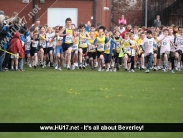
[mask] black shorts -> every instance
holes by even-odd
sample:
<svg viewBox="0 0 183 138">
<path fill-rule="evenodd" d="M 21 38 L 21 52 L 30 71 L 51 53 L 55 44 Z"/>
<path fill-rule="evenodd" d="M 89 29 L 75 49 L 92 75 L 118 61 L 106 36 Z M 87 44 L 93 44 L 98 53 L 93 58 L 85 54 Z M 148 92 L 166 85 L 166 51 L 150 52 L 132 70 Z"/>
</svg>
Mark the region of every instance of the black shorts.
<svg viewBox="0 0 183 138">
<path fill-rule="evenodd" d="M 101 57 L 100 56 L 100 55 L 104 55 L 104 52 L 97 51 L 97 58 Z"/>
<path fill-rule="evenodd" d="M 38 48 L 32 47 L 31 46 L 30 55 L 33 56 L 34 56 L 35 53 L 38 53 Z"/>
<path fill-rule="evenodd" d="M 87 48 L 79 48 L 82 49 L 82 53 L 85 54 L 87 53 Z"/>
<path fill-rule="evenodd" d="M 182 50 L 178 50 L 176 51 L 179 55 L 183 55 Z"/>
<path fill-rule="evenodd" d="M 96 59 L 96 52 L 88 52 L 89 59 L 90 58 Z"/>
<path fill-rule="evenodd" d="M 54 51 L 53 47 L 48 47 L 47 50 L 48 52 L 53 51 Z"/>
<path fill-rule="evenodd" d="M 154 54 L 157 54 L 159 52 L 156 50 L 155 49 Z"/>
<path fill-rule="evenodd" d="M 48 52 L 48 48 L 43 48 L 44 52 L 44 54 L 48 54 L 49 50 Z"/>
<path fill-rule="evenodd" d="M 63 52 L 64 52 L 68 50 L 68 48 L 72 47 L 73 45 L 73 43 L 69 44 L 64 43 L 62 44 Z"/>
</svg>

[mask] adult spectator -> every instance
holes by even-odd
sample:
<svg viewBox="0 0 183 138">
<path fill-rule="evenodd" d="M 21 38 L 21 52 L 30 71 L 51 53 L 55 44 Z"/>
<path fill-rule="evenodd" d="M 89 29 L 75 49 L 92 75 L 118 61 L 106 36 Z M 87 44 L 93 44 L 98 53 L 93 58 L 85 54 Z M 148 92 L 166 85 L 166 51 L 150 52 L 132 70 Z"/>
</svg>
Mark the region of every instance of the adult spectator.
<svg viewBox="0 0 183 138">
<path fill-rule="evenodd" d="M 122 23 L 121 22 L 118 28 L 121 34 L 125 29 L 124 24 Z"/>
<path fill-rule="evenodd" d="M 127 25 L 126 29 L 120 34 L 123 39 L 124 39 L 124 36 L 126 32 L 131 32 L 132 31 L 132 27 L 129 23 L 129 25 Z"/>
<path fill-rule="evenodd" d="M 91 31 L 90 27 L 91 29 L 91 22 L 89 20 L 86 25 L 85 23 L 85 30 L 86 32 L 90 32 Z"/>
<path fill-rule="evenodd" d="M 35 24 L 32 25 L 30 29 L 30 32 L 33 32 L 37 26 L 38 27 L 40 28 L 40 20 L 38 18 L 35 23 Z"/>
<path fill-rule="evenodd" d="M 119 26 L 121 22 L 122 24 L 126 25 L 127 23 L 127 22 L 125 18 L 124 19 L 124 15 L 123 14 L 119 20 L 118 21 Z"/>
<path fill-rule="evenodd" d="M 0 71 L 5 71 L 2 66 L 5 56 L 5 52 L 2 50 L 6 50 L 7 48 L 7 44 L 8 46 L 7 42 L 6 37 L 8 34 L 8 27 L 4 25 L 3 24 L 5 18 L 3 14 L 5 13 L 1 11 L 0 16 Z"/>
<path fill-rule="evenodd" d="M 161 27 L 161 23 L 160 16 L 158 14 L 156 18 L 154 21 L 154 26 L 157 27 Z"/>
</svg>

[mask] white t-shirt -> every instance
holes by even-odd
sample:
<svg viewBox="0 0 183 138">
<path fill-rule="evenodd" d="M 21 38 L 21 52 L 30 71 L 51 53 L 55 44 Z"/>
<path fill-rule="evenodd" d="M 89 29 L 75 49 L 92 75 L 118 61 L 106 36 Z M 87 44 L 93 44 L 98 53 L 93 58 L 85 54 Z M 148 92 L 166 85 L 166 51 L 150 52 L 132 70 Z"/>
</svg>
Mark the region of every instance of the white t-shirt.
<svg viewBox="0 0 183 138">
<path fill-rule="evenodd" d="M 53 33 L 47 33 L 47 36 L 49 41 L 52 40 L 52 39 L 55 35 L 54 31 Z M 53 42 L 51 45 L 49 42 L 47 43 L 48 47 L 53 47 Z"/>
<path fill-rule="evenodd" d="M 145 51 L 144 55 L 146 56 L 151 53 L 153 54 L 154 43 L 155 45 L 156 43 L 154 39 L 155 38 L 150 38 L 150 39 L 146 37 L 145 39 L 144 37 L 143 43 L 142 41 L 141 45 L 144 46 L 144 53 Z"/>
<path fill-rule="evenodd" d="M 161 46 L 160 50 L 160 54 L 167 52 L 170 52 L 170 45 L 171 37 L 170 36 L 166 36 L 166 38 L 164 35 L 160 35 L 158 38 L 158 41 L 160 41 Z"/>
</svg>

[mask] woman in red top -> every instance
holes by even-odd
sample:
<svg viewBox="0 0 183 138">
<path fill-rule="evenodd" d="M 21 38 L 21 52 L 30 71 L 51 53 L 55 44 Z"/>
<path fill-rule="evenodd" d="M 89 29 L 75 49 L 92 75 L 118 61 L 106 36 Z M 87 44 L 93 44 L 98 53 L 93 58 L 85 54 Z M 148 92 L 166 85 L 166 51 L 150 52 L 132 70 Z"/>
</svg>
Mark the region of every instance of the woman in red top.
<svg viewBox="0 0 183 138">
<path fill-rule="evenodd" d="M 126 25 L 127 23 L 127 22 L 125 18 L 124 19 L 124 15 L 123 14 L 119 20 L 118 21 L 119 26 L 121 22 L 122 24 Z"/>
</svg>

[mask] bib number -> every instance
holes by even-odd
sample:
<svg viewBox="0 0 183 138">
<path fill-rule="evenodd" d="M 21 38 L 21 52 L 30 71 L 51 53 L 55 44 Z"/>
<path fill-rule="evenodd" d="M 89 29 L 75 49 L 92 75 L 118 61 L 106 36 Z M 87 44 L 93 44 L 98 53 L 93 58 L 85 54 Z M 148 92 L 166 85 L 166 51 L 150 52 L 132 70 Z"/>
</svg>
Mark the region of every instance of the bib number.
<svg viewBox="0 0 183 138">
<path fill-rule="evenodd" d="M 72 36 L 68 36 L 70 35 L 66 36 L 66 43 L 72 43 Z"/>
<path fill-rule="evenodd" d="M 97 48 L 98 51 L 104 51 L 104 45 L 98 45 Z"/>
</svg>

